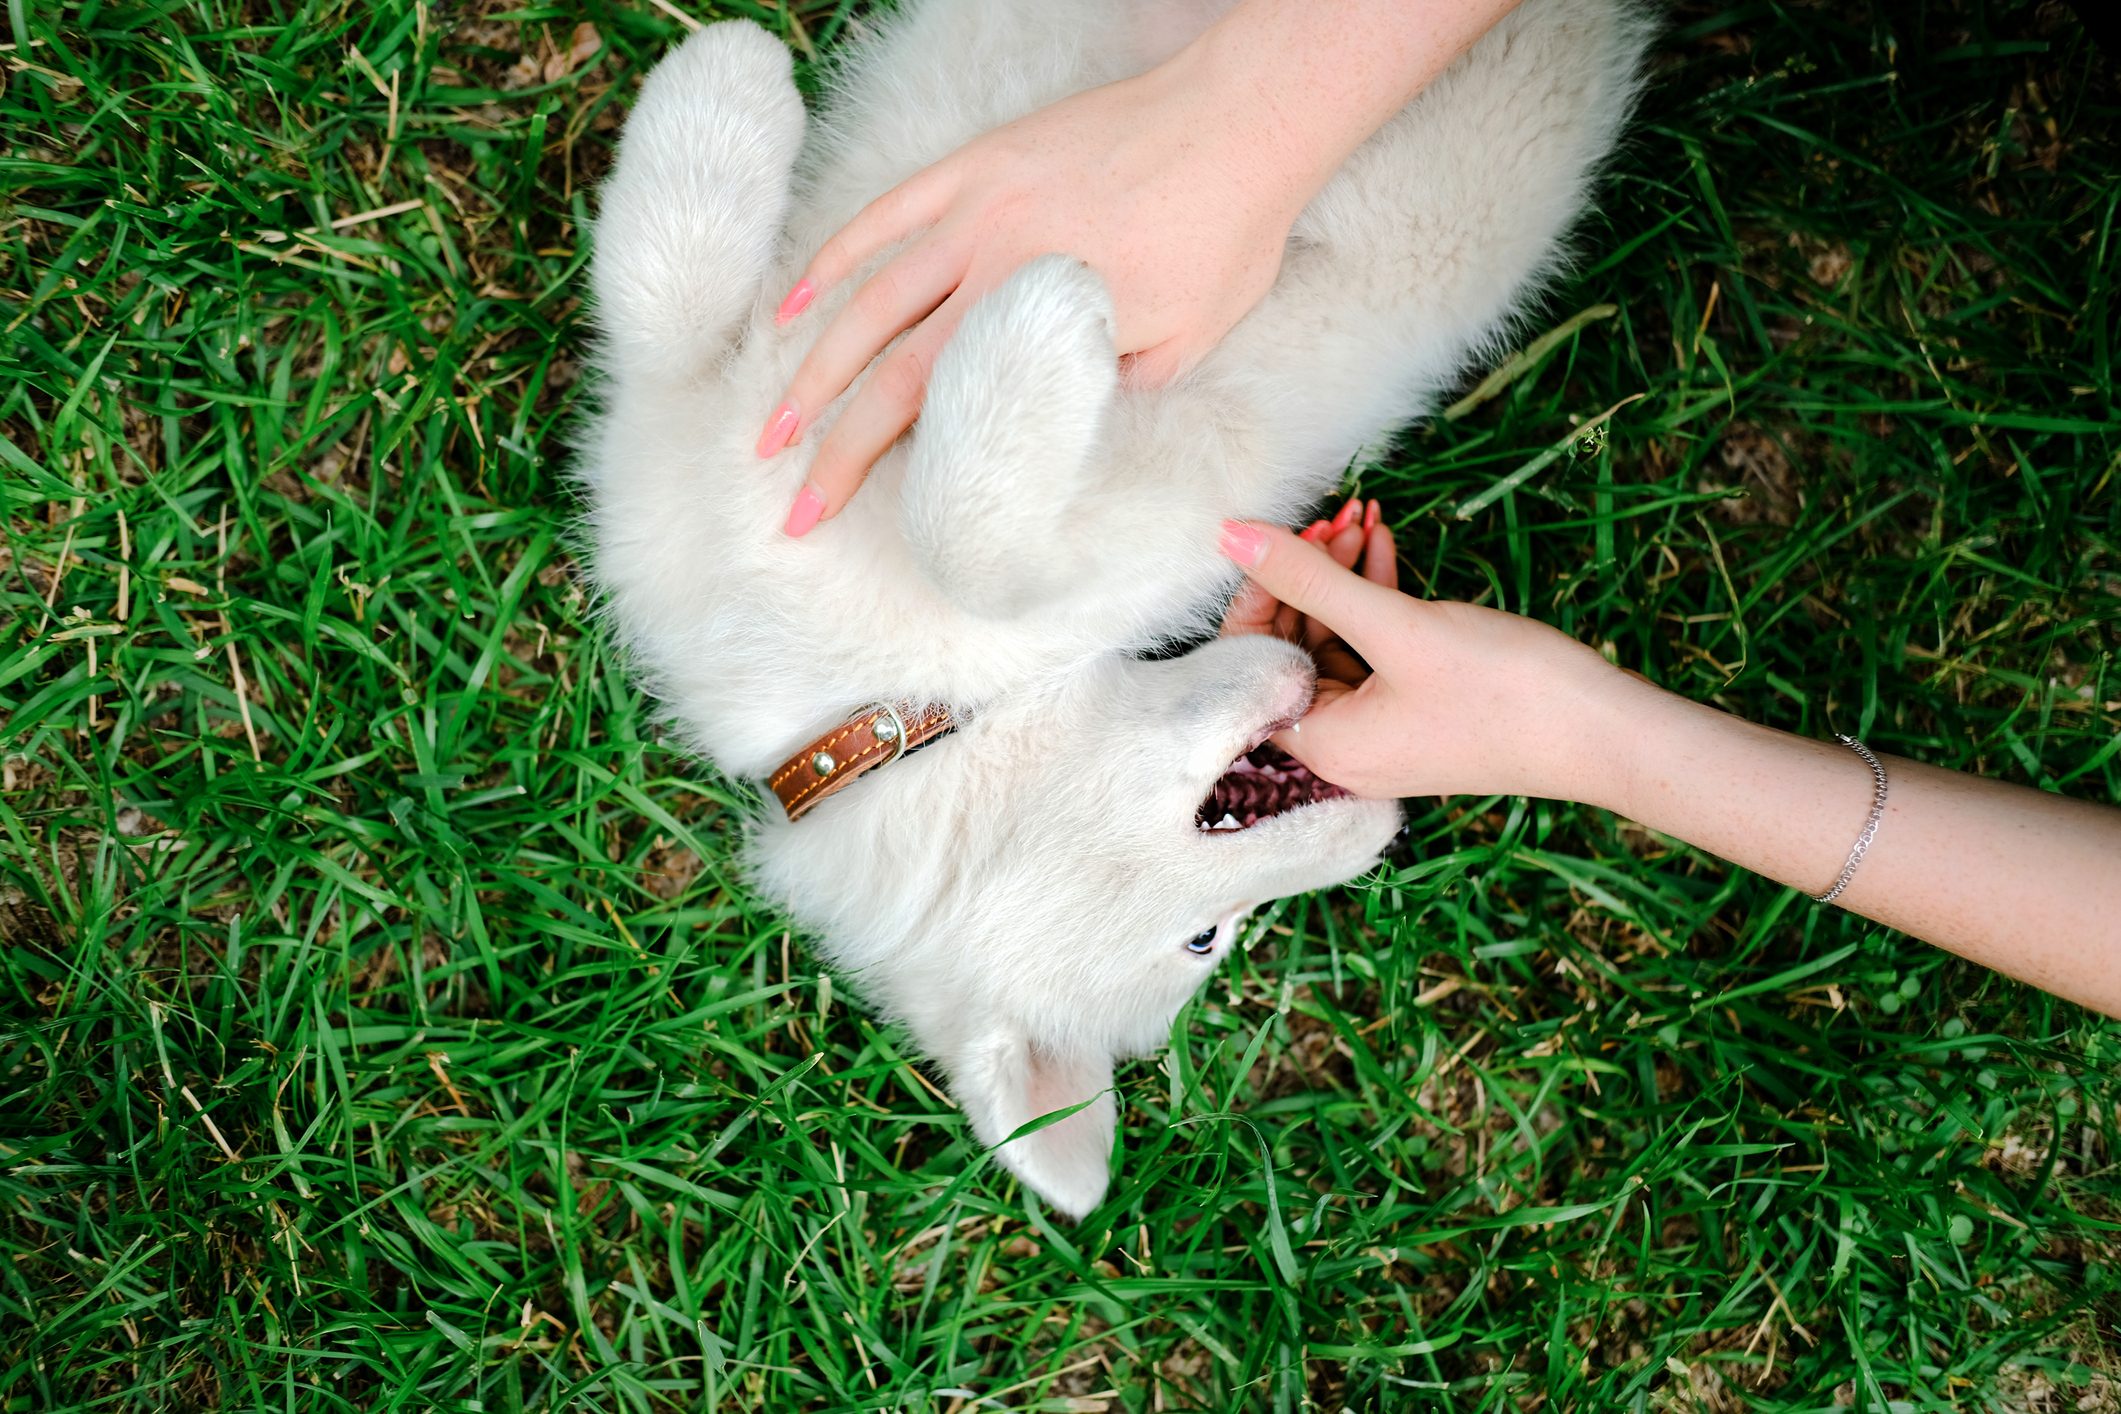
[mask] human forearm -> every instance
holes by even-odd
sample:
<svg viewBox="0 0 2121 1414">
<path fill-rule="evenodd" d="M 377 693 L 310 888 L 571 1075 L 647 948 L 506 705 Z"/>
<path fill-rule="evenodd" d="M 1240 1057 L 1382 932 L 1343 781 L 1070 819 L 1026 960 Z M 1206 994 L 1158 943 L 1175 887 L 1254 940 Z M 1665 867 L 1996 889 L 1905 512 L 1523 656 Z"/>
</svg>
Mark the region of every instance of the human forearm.
<svg viewBox="0 0 2121 1414">
<path fill-rule="evenodd" d="M 1351 153 L 1521 0 L 1344 0 L 1326 16 L 1305 0 L 1243 0 L 1163 68 L 1194 93 L 1218 95 L 1224 140 L 1248 153 L 1256 172 L 1283 183 L 1296 206 L 1313 196 Z"/>
<path fill-rule="evenodd" d="M 1838 905 L 2107 1014 L 2121 1015 L 2121 810 L 1883 757 L 1890 789 L 1877 834 Z M 1823 892 L 1833 883 L 1868 815 L 1874 778 L 1859 757 L 1842 746 L 1779 733 L 1633 681 L 1618 689 L 1598 754 L 1610 764 L 1595 803 L 1807 893 Z"/>
</svg>

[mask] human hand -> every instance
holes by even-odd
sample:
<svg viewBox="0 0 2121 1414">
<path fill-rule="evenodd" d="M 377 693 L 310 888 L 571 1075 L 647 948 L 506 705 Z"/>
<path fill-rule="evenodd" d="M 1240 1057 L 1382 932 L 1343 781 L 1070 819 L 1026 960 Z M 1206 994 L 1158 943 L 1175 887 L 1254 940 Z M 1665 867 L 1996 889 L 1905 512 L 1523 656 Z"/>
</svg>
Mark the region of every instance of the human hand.
<svg viewBox="0 0 2121 1414">
<path fill-rule="evenodd" d="M 1274 741 L 1320 776 L 1361 795 L 1381 798 L 1450 794 L 1519 794 L 1606 803 L 1620 784 L 1610 778 L 1617 756 L 1605 746 L 1634 681 L 1594 652 L 1548 626 L 1524 617 L 1468 604 L 1424 601 L 1398 593 L 1389 532 L 1372 514 L 1357 528 L 1345 510 L 1334 522 L 1299 535 L 1250 522 L 1225 522 L 1223 548 L 1248 574 L 1223 631 L 1299 633 L 1320 659 L 1321 689 L 1308 715 Z M 1359 552 L 1363 573 L 1351 572 Z"/>
<path fill-rule="evenodd" d="M 1318 674 L 1311 710 L 1359 686 L 1370 674 L 1370 669 L 1327 624 L 1281 602 L 1257 582 L 1248 579 L 1233 598 L 1219 630 L 1222 637 L 1265 633 L 1301 646 L 1313 658 Z M 1396 546 L 1389 528 L 1381 524 L 1380 503 L 1350 499 L 1334 518 L 1317 520 L 1297 537 L 1323 548 L 1337 566 L 1393 590 L 1398 582 Z"/>
<path fill-rule="evenodd" d="M 784 323 L 798 316 L 819 291 L 845 281 L 888 246 L 906 244 L 853 294 L 813 344 L 758 440 L 759 456 L 772 457 L 847 389 L 897 336 L 907 334 L 868 374 L 820 445 L 785 529 L 799 536 L 846 505 L 876 460 L 917 417 L 935 359 L 963 316 L 978 299 L 1036 256 L 1058 252 L 1083 260 L 1104 278 L 1114 303 L 1116 348 L 1135 386 L 1163 385 L 1195 364 L 1272 287 L 1292 222 L 1320 179 L 1293 150 L 1278 158 L 1273 126 L 1238 86 L 1200 74 L 1190 51 L 1146 74 L 1071 97 L 977 139 L 874 201 L 820 249 L 776 315 Z"/>
</svg>

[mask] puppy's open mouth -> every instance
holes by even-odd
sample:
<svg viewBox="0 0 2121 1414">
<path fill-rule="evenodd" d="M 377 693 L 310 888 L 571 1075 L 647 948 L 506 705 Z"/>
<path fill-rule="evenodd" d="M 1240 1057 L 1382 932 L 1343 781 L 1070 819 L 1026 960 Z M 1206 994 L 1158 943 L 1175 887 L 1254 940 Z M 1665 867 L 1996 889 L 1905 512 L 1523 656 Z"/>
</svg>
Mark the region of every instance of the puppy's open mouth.
<svg viewBox="0 0 2121 1414">
<path fill-rule="evenodd" d="M 1351 793 L 1321 778 L 1269 742 L 1262 742 L 1237 758 L 1215 784 L 1196 813 L 1196 827 L 1205 832 L 1231 832 L 1245 830 L 1261 822 L 1310 804 L 1348 797 Z"/>
</svg>

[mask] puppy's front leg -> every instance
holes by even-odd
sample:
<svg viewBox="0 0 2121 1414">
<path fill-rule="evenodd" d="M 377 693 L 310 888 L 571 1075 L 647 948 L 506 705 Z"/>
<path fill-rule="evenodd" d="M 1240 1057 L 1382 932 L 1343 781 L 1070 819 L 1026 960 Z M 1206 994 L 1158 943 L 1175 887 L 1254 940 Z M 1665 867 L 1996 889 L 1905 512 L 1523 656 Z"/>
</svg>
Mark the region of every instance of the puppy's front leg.
<svg viewBox="0 0 2121 1414">
<path fill-rule="evenodd" d="M 791 173 L 806 121 L 786 47 L 753 23 L 732 21 L 709 26 L 686 41 L 652 70 L 622 134 L 615 170 L 603 187 L 592 279 L 604 337 L 603 358 L 619 379 L 689 380 L 711 372 L 736 341 L 739 323 L 756 305 L 789 206 Z"/>
<path fill-rule="evenodd" d="M 1109 298 L 1101 279 L 1078 261 L 1049 255 L 1027 265 L 974 306 L 936 362 L 916 434 L 901 504 L 902 530 L 924 572 L 961 607 L 983 618 L 1013 618 L 1071 597 L 1083 580 L 1095 518 L 1085 500 L 1096 493 L 1095 461 L 1104 443 L 1118 381 Z"/>
</svg>

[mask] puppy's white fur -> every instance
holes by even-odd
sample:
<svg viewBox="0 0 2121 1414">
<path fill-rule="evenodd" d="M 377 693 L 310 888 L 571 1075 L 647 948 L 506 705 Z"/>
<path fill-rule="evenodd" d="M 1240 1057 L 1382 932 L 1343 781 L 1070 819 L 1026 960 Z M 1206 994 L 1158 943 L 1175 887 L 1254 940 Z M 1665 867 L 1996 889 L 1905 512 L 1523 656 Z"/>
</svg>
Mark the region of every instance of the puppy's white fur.
<svg viewBox="0 0 2121 1414">
<path fill-rule="evenodd" d="M 732 775 L 756 777 L 867 700 L 948 701 L 969 725 L 823 803 L 799 825 L 762 818 L 751 836 L 754 874 L 813 933 L 820 951 L 940 1063 L 980 1138 L 993 1145 L 1053 1109 L 1088 1107 L 1001 1148 L 1002 1161 L 1058 1207 L 1080 1217 L 1103 1197 L 1116 1112 L 1109 1090 L 1114 1059 L 1153 1051 L 1212 963 L 1184 943 L 1210 926 L 1224 952 L 1246 907 L 1347 879 L 1369 866 L 1397 826 L 1396 806 L 1351 800 L 1309 806 L 1232 835 L 1200 832 L 1194 811 L 1232 758 L 1309 701 L 1311 665 L 1278 641 L 1218 641 L 1159 662 L 1139 651 L 1208 628 L 1234 577 L 1214 549 L 1222 518 L 1289 519 L 1330 488 L 1348 462 L 1431 405 L 1548 271 L 1630 101 L 1646 25 L 1626 0 L 1528 0 L 1352 157 L 1299 219 L 1274 290 L 1186 381 L 1159 393 L 1120 390 L 1107 299 L 1097 276 L 1058 256 L 1034 261 L 974 308 L 932 372 L 922 418 L 842 515 L 795 541 L 779 525 L 835 412 L 810 417 L 802 444 L 763 464 L 750 445 L 805 349 L 858 282 L 850 281 L 785 330 L 770 311 L 809 253 L 870 199 L 980 133 L 1074 92 L 1139 71 L 1184 43 L 1224 7 L 1191 0 L 914 0 L 845 60 L 827 116 L 808 134 L 784 47 L 753 25 L 717 24 L 690 38 L 647 78 L 604 193 L 593 274 L 608 398 L 584 462 L 599 585 L 635 663 L 688 741 Z"/>
</svg>

